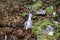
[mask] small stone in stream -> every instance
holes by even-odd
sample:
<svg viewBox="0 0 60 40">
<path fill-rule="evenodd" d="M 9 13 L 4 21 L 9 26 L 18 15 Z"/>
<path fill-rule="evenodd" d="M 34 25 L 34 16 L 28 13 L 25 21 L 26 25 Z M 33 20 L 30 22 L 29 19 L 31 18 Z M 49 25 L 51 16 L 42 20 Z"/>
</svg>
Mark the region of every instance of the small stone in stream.
<svg viewBox="0 0 60 40">
<path fill-rule="evenodd" d="M 53 33 L 55 32 L 52 31 L 48 33 L 48 35 L 53 36 Z"/>
<path fill-rule="evenodd" d="M 46 14 L 46 10 L 42 9 L 41 9 L 35 13 L 38 15 L 45 16 Z"/>
</svg>

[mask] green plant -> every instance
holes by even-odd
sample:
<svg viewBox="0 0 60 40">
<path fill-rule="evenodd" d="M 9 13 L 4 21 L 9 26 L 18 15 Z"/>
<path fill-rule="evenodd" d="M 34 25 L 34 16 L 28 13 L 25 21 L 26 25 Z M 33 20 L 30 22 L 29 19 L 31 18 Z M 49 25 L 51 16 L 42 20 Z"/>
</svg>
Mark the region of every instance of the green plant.
<svg viewBox="0 0 60 40">
<path fill-rule="evenodd" d="M 53 0 L 54 5 L 60 5 L 60 0 Z"/>
<path fill-rule="evenodd" d="M 32 10 L 37 11 L 42 5 L 42 1 L 38 0 L 40 1 L 38 1 L 32 5 Z"/>
<path fill-rule="evenodd" d="M 46 9 L 47 13 L 48 13 L 52 14 L 54 11 L 55 10 L 50 7 L 47 7 Z"/>
<path fill-rule="evenodd" d="M 42 31 L 47 25 L 51 25 L 52 27 L 53 23 L 49 20 L 47 19 L 43 19 L 45 20 L 39 21 L 35 23 L 34 24 L 31 29 L 32 29 L 32 33 L 33 31 L 37 36 L 39 33 L 40 37 L 40 40 L 56 40 L 57 35 L 60 35 L 60 33 L 54 34 L 53 36 L 45 35 L 42 33 Z"/>
<path fill-rule="evenodd" d="M 42 0 L 41 2 L 40 0 L 36 2 L 31 5 L 27 5 L 27 8 L 31 8 L 31 10 L 37 11 L 42 5 Z"/>
<path fill-rule="evenodd" d="M 35 32 L 37 34 L 41 34 L 40 33 L 44 27 L 47 25 L 54 25 L 47 19 L 43 19 L 45 20 L 39 21 L 35 23 L 34 24 L 32 27 L 32 32 Z M 40 32 L 39 32 L 39 31 L 40 31 Z M 38 32 L 38 33 L 37 33 L 37 32 Z"/>
<path fill-rule="evenodd" d="M 23 12 L 22 15 L 22 17 L 26 17 L 27 13 L 25 12 Z"/>
<path fill-rule="evenodd" d="M 60 22 L 59 25 L 58 25 L 56 30 L 54 34 L 54 37 L 57 38 L 60 36 Z"/>
</svg>

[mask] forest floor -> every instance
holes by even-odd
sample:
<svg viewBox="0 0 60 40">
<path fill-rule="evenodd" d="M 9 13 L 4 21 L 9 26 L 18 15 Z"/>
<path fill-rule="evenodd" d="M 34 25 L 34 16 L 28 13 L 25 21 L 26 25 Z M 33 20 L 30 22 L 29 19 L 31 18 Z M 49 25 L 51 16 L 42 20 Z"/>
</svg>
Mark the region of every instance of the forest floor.
<svg viewBox="0 0 60 40">
<path fill-rule="evenodd" d="M 24 12 L 28 12 L 25 6 L 22 2 L 18 0 L 19 1 L 15 0 L 16 1 L 12 0 L 14 1 L 10 0 L 0 0 L 0 40 L 6 40 L 4 39 L 6 34 L 8 36 L 7 40 L 34 40 L 35 39 L 36 40 L 36 35 L 30 30 L 32 29 L 25 30 L 27 29 L 24 29 L 23 25 L 26 20 L 27 20 L 28 16 L 24 16 L 27 14 L 24 15 Z M 47 19 L 51 21 L 52 19 L 52 15 L 47 13 L 45 16 L 37 16 L 35 17 L 34 15 L 33 19 L 32 17 L 33 23 L 37 22 L 37 20 L 43 20 L 47 18 Z M 27 4 L 31 5 L 30 1 L 26 1 L 25 4 L 26 4 L 29 5 Z M 35 11 L 34 10 L 30 10 L 31 13 Z M 60 38 L 56 39 L 59 40 L 60 40 Z M 33 3 L 35 3 L 34 1 Z M 57 15 L 59 15 L 58 13 Z M 37 1 L 36 0 L 36 2 L 37 2 Z M 50 1 L 49 0 L 49 2 L 50 2 Z M 50 4 L 49 3 L 49 5 L 50 5 Z"/>
</svg>

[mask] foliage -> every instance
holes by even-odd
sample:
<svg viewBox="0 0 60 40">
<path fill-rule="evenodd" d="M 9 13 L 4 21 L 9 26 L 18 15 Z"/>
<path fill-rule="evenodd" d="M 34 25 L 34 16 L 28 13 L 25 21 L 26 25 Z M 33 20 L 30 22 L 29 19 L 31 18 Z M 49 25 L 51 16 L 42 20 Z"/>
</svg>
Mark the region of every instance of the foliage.
<svg viewBox="0 0 60 40">
<path fill-rule="evenodd" d="M 40 1 L 38 1 L 31 5 L 27 5 L 27 8 L 31 8 L 31 10 L 37 11 L 42 5 L 42 1 L 38 0 Z"/>
<path fill-rule="evenodd" d="M 40 1 L 38 1 L 32 5 L 32 10 L 36 11 L 42 6 L 42 2 Z"/>
<path fill-rule="evenodd" d="M 54 37 L 57 38 L 60 36 L 60 24 L 59 24 L 54 34 Z"/>
<path fill-rule="evenodd" d="M 22 17 L 26 17 L 27 13 L 25 12 L 23 12 L 22 15 Z"/>
<path fill-rule="evenodd" d="M 32 27 L 32 31 L 36 33 L 36 34 L 40 34 L 40 33 L 45 26 L 48 25 L 52 25 L 52 23 L 47 19 L 43 19 L 45 20 L 39 21 L 35 23 L 34 24 Z"/>
<path fill-rule="evenodd" d="M 53 36 L 44 35 L 42 32 L 43 29 L 48 25 L 53 25 L 52 22 L 51 22 L 47 19 L 43 19 L 45 20 L 39 21 L 35 23 L 34 24 L 32 27 L 32 32 L 34 32 L 37 36 L 39 33 L 40 37 L 40 40 L 53 40 L 51 39 L 55 40 L 57 39 Z M 56 35 L 56 34 L 55 33 L 55 35 Z"/>
<path fill-rule="evenodd" d="M 60 5 L 60 0 L 53 0 L 54 5 Z"/>
<path fill-rule="evenodd" d="M 48 14 L 49 12 L 51 15 L 54 11 L 51 7 L 47 7 L 46 10 Z"/>
<path fill-rule="evenodd" d="M 32 29 L 32 33 L 33 31 L 37 36 L 39 34 L 40 36 L 40 40 L 53 40 L 51 39 L 56 40 L 60 35 L 60 22 L 59 25 L 58 24 L 57 29 L 55 31 L 53 36 L 45 35 L 42 33 L 42 30 L 48 25 L 53 25 L 53 23 L 47 19 L 43 19 L 45 20 L 39 21 L 35 23 L 34 24 L 31 29 Z"/>
</svg>

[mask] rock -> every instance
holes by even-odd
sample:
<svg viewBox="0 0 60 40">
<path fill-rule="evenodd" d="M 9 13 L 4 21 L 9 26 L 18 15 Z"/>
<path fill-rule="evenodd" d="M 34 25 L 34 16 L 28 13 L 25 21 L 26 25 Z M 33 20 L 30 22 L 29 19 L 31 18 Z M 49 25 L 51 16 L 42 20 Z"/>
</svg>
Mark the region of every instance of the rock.
<svg viewBox="0 0 60 40">
<path fill-rule="evenodd" d="M 55 18 L 55 22 L 56 21 L 60 22 L 60 16 L 59 16 Z"/>
<path fill-rule="evenodd" d="M 42 31 L 42 33 L 47 34 L 47 32 L 44 28 Z"/>
<path fill-rule="evenodd" d="M 49 6 L 52 8 L 53 10 L 53 6 Z"/>
<path fill-rule="evenodd" d="M 53 26 L 52 28 L 51 25 L 49 25 L 46 27 L 47 28 L 42 31 L 43 33 L 48 35 L 53 36 L 54 30 Z"/>
<path fill-rule="evenodd" d="M 41 9 L 35 13 L 38 15 L 46 15 L 46 10 Z"/>
<path fill-rule="evenodd" d="M 48 25 L 46 29 L 48 35 L 53 36 L 54 30 L 54 28 L 50 25 Z"/>
<path fill-rule="evenodd" d="M 33 0 L 33 2 L 36 2 L 38 0 Z"/>
<path fill-rule="evenodd" d="M 37 35 L 37 40 L 40 40 L 40 35 Z"/>
<path fill-rule="evenodd" d="M 27 20 L 24 24 L 24 26 L 26 30 L 31 28 L 33 23 L 31 19 L 32 18 L 32 14 L 30 12 Z"/>
<path fill-rule="evenodd" d="M 55 26 L 56 29 L 57 27 L 59 22 L 57 21 L 53 21 L 53 23 Z"/>
<path fill-rule="evenodd" d="M 55 32 L 52 31 L 48 33 L 48 35 L 53 36 L 53 33 Z"/>
<path fill-rule="evenodd" d="M 60 23 L 60 17 L 59 17 L 57 19 Z"/>
<path fill-rule="evenodd" d="M 55 17 L 56 16 L 56 12 L 53 12 L 52 16 Z"/>
</svg>

